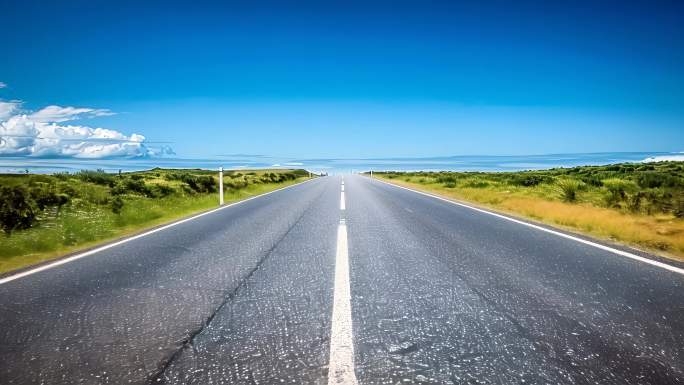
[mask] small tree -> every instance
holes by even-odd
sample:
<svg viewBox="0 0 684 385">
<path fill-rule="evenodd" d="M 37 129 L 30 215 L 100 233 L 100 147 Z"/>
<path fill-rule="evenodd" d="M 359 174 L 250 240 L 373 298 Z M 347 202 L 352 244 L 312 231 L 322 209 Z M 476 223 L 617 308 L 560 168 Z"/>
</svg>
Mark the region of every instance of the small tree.
<svg viewBox="0 0 684 385">
<path fill-rule="evenodd" d="M 12 187 L 4 187 L 0 188 L 0 226 L 4 232 L 9 236 L 13 230 L 30 228 L 36 219 L 35 213 L 30 201 L 29 195 L 25 188 L 18 186 Z"/>
</svg>

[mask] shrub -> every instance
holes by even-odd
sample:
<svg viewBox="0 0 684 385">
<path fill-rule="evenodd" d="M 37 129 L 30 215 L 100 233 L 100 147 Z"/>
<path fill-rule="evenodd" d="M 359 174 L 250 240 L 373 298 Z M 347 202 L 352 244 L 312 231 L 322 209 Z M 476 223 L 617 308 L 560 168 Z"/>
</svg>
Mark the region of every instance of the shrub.
<svg viewBox="0 0 684 385">
<path fill-rule="evenodd" d="M 567 202 L 575 202 L 577 198 L 577 194 L 583 187 L 583 183 L 577 180 L 571 179 L 561 179 L 557 183 L 562 195 L 562 199 Z"/>
<path fill-rule="evenodd" d="M 608 193 L 605 199 L 607 206 L 612 207 L 619 206 L 619 203 L 625 200 L 627 192 L 633 189 L 634 185 L 628 181 L 622 179 L 616 178 L 610 178 L 602 181 L 603 185 Z"/>
<path fill-rule="evenodd" d="M 182 180 L 183 176 L 188 174 L 186 174 L 173 172 L 171 172 L 164 175 L 164 179 L 171 181 L 178 180 Z"/>
<path fill-rule="evenodd" d="M 115 182 L 115 176 L 107 173 L 103 169 L 94 170 L 81 170 L 74 175 L 79 179 L 85 182 L 93 183 L 103 185 L 113 186 Z"/>
<path fill-rule="evenodd" d="M 41 189 L 33 189 L 30 194 L 32 198 L 35 202 L 37 206 L 41 211 L 50 206 L 56 206 L 60 210 L 62 206 L 69 202 L 69 196 L 66 194 L 60 194 L 56 193 L 54 189 L 50 188 L 50 189 L 43 188 Z"/>
<path fill-rule="evenodd" d="M 586 184 L 590 186 L 597 187 L 602 187 L 603 185 L 602 181 L 598 176 L 594 175 L 582 175 L 580 178 L 581 181 Z"/>
<path fill-rule="evenodd" d="M 629 196 L 627 204 L 628 209 L 633 212 L 639 212 L 641 209 L 642 203 L 642 199 L 646 198 L 646 194 L 640 191 L 636 193 Z"/>
<path fill-rule="evenodd" d="M 114 214 L 120 214 L 124 206 L 124 202 L 122 198 L 119 196 L 117 196 L 112 199 L 111 204 L 111 209 Z"/>
<path fill-rule="evenodd" d="M 181 180 L 188 186 L 190 190 L 200 193 L 215 192 L 217 187 L 217 184 L 213 177 L 209 176 L 195 176 L 188 174 L 182 174 Z"/>
<path fill-rule="evenodd" d="M 466 182 L 463 186 L 465 187 L 478 188 L 485 188 L 489 186 L 490 184 L 489 182 L 483 181 L 479 179 L 473 179 L 475 180 L 470 180 Z"/>
<path fill-rule="evenodd" d="M 175 189 L 170 186 L 163 184 L 156 184 L 158 185 L 154 185 L 153 195 L 157 196 L 158 197 L 165 197 L 174 193 L 175 193 Z"/>
<path fill-rule="evenodd" d="M 675 176 L 668 173 L 660 172 L 656 172 L 650 171 L 648 172 L 642 172 L 638 174 L 637 173 L 636 182 L 640 187 L 645 188 L 653 188 L 666 187 L 670 188 L 677 187 L 682 185 L 681 179 Z"/>
<path fill-rule="evenodd" d="M 451 175 L 447 173 L 443 174 L 438 175 L 436 179 L 438 183 L 447 184 L 452 183 L 450 184 L 454 184 L 457 182 L 457 178 L 453 175 Z"/>
<path fill-rule="evenodd" d="M 111 193 L 114 195 L 119 195 L 129 193 L 137 193 L 146 196 L 152 196 L 152 192 L 150 188 L 146 185 L 144 179 L 139 179 L 125 178 L 121 180 L 112 188 Z"/>
<path fill-rule="evenodd" d="M 24 187 L 18 186 L 12 187 L 4 187 L 0 188 L 0 226 L 4 232 L 8 235 L 13 231 L 19 229 L 26 229 L 32 226 L 36 219 L 35 213 L 31 204 L 29 194 Z"/>
<path fill-rule="evenodd" d="M 76 189 L 72 184 L 65 182 L 58 182 L 57 187 L 58 191 L 68 196 L 69 197 L 73 197 L 78 195 L 78 193 Z"/>
<path fill-rule="evenodd" d="M 514 175 L 510 182 L 511 184 L 526 187 L 531 187 L 536 186 L 542 183 L 548 183 L 552 180 L 550 177 L 532 174 L 526 174 L 522 175 Z"/>
<path fill-rule="evenodd" d="M 52 175 L 57 179 L 61 181 L 65 181 L 69 179 L 69 175 L 70 176 L 68 172 L 58 172 Z"/>
<path fill-rule="evenodd" d="M 673 214 L 678 218 L 684 218 L 684 194 L 681 194 L 676 197 L 674 201 Z"/>
<path fill-rule="evenodd" d="M 209 176 L 198 176 L 197 179 L 197 183 L 199 187 L 200 185 L 200 192 L 215 192 L 217 188 L 217 183 L 213 177 Z"/>
</svg>

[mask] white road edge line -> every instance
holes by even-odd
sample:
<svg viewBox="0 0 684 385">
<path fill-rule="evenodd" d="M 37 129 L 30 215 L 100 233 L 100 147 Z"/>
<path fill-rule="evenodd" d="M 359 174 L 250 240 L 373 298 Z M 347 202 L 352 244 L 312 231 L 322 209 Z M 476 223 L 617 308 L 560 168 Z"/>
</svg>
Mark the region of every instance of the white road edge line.
<svg viewBox="0 0 684 385">
<path fill-rule="evenodd" d="M 678 274 L 684 275 L 684 269 L 654 260 L 621 250 L 580 238 L 540 226 L 483 209 L 447 199 L 436 195 L 424 192 L 390 183 L 376 178 L 379 181 L 388 185 L 406 190 L 440 200 L 476 211 L 497 217 L 509 221 L 529 227 L 558 236 L 613 253 L 621 256 L 635 260 L 661 268 L 665 269 Z"/>
<path fill-rule="evenodd" d="M 340 201 L 340 210 L 346 210 L 345 196 L 345 192 L 343 191 L 341 192 Z"/>
<path fill-rule="evenodd" d="M 55 267 L 77 260 L 120 245 L 172 227 L 213 213 L 242 203 L 293 187 L 306 183 L 315 179 L 308 179 L 310 180 L 284 187 L 223 206 L 165 225 L 134 236 L 129 237 L 73 256 L 58 260 L 54 262 L 0 279 L 0 285 L 10 282 L 17 279 L 43 271 Z"/>
<path fill-rule="evenodd" d="M 345 222 L 342 218 L 338 227 L 334 285 L 334 297 L 332 318 L 328 374 L 328 385 L 358 385 L 355 373 L 351 307 L 351 298 L 348 253 L 347 231 Z"/>
</svg>

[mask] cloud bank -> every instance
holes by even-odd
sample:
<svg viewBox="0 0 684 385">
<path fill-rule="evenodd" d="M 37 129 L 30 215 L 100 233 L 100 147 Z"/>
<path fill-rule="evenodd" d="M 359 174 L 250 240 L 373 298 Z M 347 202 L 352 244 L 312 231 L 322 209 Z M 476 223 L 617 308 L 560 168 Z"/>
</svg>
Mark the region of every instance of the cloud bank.
<svg viewBox="0 0 684 385">
<path fill-rule="evenodd" d="M 119 157 L 152 157 L 175 154 L 169 146 L 151 147 L 145 144 L 145 136 L 137 134 L 126 135 L 118 131 L 104 128 L 94 128 L 82 125 L 63 123 L 93 117 L 115 115 L 110 110 L 89 108 L 66 107 L 51 105 L 34 112 L 23 111 L 21 101 L 0 101 L 0 156 L 61 157 L 91 159 Z"/>
</svg>

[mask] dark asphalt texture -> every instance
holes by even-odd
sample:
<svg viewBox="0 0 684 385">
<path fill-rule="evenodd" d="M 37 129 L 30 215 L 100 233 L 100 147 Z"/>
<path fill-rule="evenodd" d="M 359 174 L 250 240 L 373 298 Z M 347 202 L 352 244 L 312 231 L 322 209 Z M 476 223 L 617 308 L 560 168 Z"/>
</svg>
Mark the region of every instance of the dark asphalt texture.
<svg viewBox="0 0 684 385">
<path fill-rule="evenodd" d="M 345 179 L 346 211 L 339 210 L 341 176 L 321 178 L 221 210 L 83 258 L 0 285 L 0 384 L 327 384 L 337 227 L 341 216 L 347 219 L 356 374 L 360 384 L 684 384 L 684 276 L 557 236 L 359 176 L 346 175 Z"/>
</svg>

